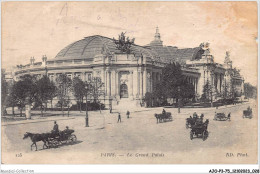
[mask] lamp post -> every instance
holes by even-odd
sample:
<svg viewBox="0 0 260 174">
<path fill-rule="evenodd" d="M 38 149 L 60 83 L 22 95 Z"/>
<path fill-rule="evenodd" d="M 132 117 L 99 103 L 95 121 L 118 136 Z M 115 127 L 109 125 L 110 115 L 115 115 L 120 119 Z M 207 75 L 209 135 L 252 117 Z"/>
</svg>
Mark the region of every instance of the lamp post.
<svg viewBox="0 0 260 174">
<path fill-rule="evenodd" d="M 242 103 L 242 88 L 241 91 L 241 96 L 240 94 L 241 101 L 241 105 Z"/>
<path fill-rule="evenodd" d="M 86 112 L 85 123 L 85 127 L 89 127 L 88 116 L 87 102 L 87 93 L 86 95 Z"/>
<path fill-rule="evenodd" d="M 213 107 L 213 96 L 212 87 L 210 92 L 211 96 L 211 107 Z"/>
<path fill-rule="evenodd" d="M 178 86 L 178 113 L 180 113 L 180 86 Z"/>
<path fill-rule="evenodd" d="M 85 85 L 85 90 L 86 104 L 86 112 L 85 123 L 85 127 L 89 127 L 88 113 L 87 102 L 87 96 L 89 88 L 89 85 L 87 81 Z"/>
</svg>

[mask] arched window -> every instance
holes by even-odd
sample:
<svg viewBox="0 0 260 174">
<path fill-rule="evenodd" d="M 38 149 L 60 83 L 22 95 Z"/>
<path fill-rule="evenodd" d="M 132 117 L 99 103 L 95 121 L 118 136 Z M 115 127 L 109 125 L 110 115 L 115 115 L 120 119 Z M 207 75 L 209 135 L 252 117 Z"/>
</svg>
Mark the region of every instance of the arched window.
<svg viewBox="0 0 260 174">
<path fill-rule="evenodd" d="M 128 98 L 128 86 L 126 84 L 122 84 L 120 87 L 120 98 Z"/>
</svg>

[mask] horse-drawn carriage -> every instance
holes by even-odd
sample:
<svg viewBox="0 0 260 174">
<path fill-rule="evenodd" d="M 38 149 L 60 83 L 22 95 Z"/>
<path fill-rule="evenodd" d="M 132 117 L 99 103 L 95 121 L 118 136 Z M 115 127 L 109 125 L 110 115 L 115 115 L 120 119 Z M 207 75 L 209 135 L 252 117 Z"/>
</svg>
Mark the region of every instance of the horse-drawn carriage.
<svg viewBox="0 0 260 174">
<path fill-rule="evenodd" d="M 44 143 L 43 146 L 43 150 L 46 146 L 46 148 L 58 147 L 58 146 L 63 144 L 66 143 L 76 142 L 77 140 L 77 138 L 75 134 L 73 134 L 74 130 L 70 129 L 65 129 L 64 131 L 60 131 L 56 133 L 53 132 L 49 133 L 45 133 L 37 134 L 26 132 L 24 135 L 23 139 L 30 137 L 30 138 L 32 142 L 31 149 L 32 151 L 33 144 L 35 147 L 37 152 L 37 147 L 36 142 L 42 141 Z"/>
<path fill-rule="evenodd" d="M 78 141 L 77 140 L 77 138 L 75 134 L 73 134 L 74 130 L 70 129 L 65 129 L 67 130 L 61 131 L 55 135 L 49 137 L 47 143 L 48 141 L 48 146 L 51 147 L 58 147 L 59 145 L 66 144 L 74 142 Z"/>
<path fill-rule="evenodd" d="M 199 137 L 200 134 L 204 142 L 207 139 L 208 135 L 209 134 L 207 129 L 209 122 L 208 118 L 204 123 L 196 124 L 195 125 L 191 127 L 190 136 L 191 141 L 194 137 L 194 135 L 197 137 Z"/>
<path fill-rule="evenodd" d="M 248 107 L 246 111 L 245 109 L 243 112 L 243 118 L 247 118 L 251 119 L 252 117 L 252 108 Z"/>
<path fill-rule="evenodd" d="M 193 118 L 189 117 L 191 118 L 186 118 L 186 129 L 190 128 L 195 125 L 196 122 L 198 118 L 194 117 Z"/>
<path fill-rule="evenodd" d="M 173 119 L 171 113 L 172 112 L 164 112 L 166 113 L 159 114 L 155 114 L 156 120 L 157 118 L 157 123 L 160 123 L 168 121 L 172 121 Z"/>
<path fill-rule="evenodd" d="M 231 113 L 229 113 L 226 117 L 225 113 L 215 113 L 214 119 L 212 120 L 222 121 L 226 121 L 227 120 L 231 121 L 231 118 L 230 120 L 231 116 Z"/>
<path fill-rule="evenodd" d="M 201 114 L 200 118 L 196 113 L 194 113 L 192 118 L 191 116 L 188 118 L 186 118 L 186 122 L 185 126 L 186 124 L 186 129 L 193 127 L 196 123 L 197 124 L 203 123 L 204 114 Z"/>
</svg>

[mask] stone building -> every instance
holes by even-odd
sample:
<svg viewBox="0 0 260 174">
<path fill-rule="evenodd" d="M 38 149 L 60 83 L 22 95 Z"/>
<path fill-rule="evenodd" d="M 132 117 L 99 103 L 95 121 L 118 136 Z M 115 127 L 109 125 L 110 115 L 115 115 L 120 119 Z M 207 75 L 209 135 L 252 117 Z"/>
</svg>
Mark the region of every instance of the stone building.
<svg viewBox="0 0 260 174">
<path fill-rule="evenodd" d="M 140 105 L 140 101 L 144 97 L 146 92 L 152 92 L 155 83 L 160 80 L 162 71 L 166 64 L 173 62 L 179 62 L 182 66 L 183 71 L 189 81 L 193 84 L 197 98 L 201 96 L 205 83 L 209 82 L 212 88 L 213 95 L 216 99 L 221 90 L 225 80 L 233 80 L 236 87 L 243 93 L 243 80 L 240 75 L 233 75 L 232 64 L 228 53 L 223 65 L 214 62 L 214 58 L 211 54 L 207 43 L 194 48 L 181 49 L 171 46 L 164 46 L 160 36 L 159 30 L 157 26 L 154 39 L 149 45 L 142 46 L 131 44 L 128 51 L 123 50 L 113 39 L 98 35 L 86 37 L 69 45 L 64 48 L 53 58 L 49 59 L 44 55 L 41 62 L 35 62 L 33 56 L 30 60 L 30 64 L 17 66 L 15 73 L 16 78 L 25 74 L 30 74 L 40 76 L 46 73 L 51 80 L 55 81 L 59 74 L 64 73 L 70 78 L 77 76 L 84 81 L 91 80 L 92 77 L 100 77 L 104 85 L 104 91 L 105 95 L 104 100 L 106 104 L 118 105 L 125 103 L 135 105 Z M 129 41 L 129 39 L 124 38 L 124 40 Z"/>
</svg>

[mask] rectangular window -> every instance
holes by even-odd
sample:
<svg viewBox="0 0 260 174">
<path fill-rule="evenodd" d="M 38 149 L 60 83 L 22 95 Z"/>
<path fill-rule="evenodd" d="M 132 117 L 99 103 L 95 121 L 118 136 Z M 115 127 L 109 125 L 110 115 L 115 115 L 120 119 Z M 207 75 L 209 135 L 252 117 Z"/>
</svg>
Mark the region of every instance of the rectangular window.
<svg viewBox="0 0 260 174">
<path fill-rule="evenodd" d="M 71 79 L 72 79 L 72 75 L 71 74 L 67 74 L 67 77 Z"/>
<path fill-rule="evenodd" d="M 88 81 L 91 81 L 91 74 L 88 74 Z"/>
</svg>

